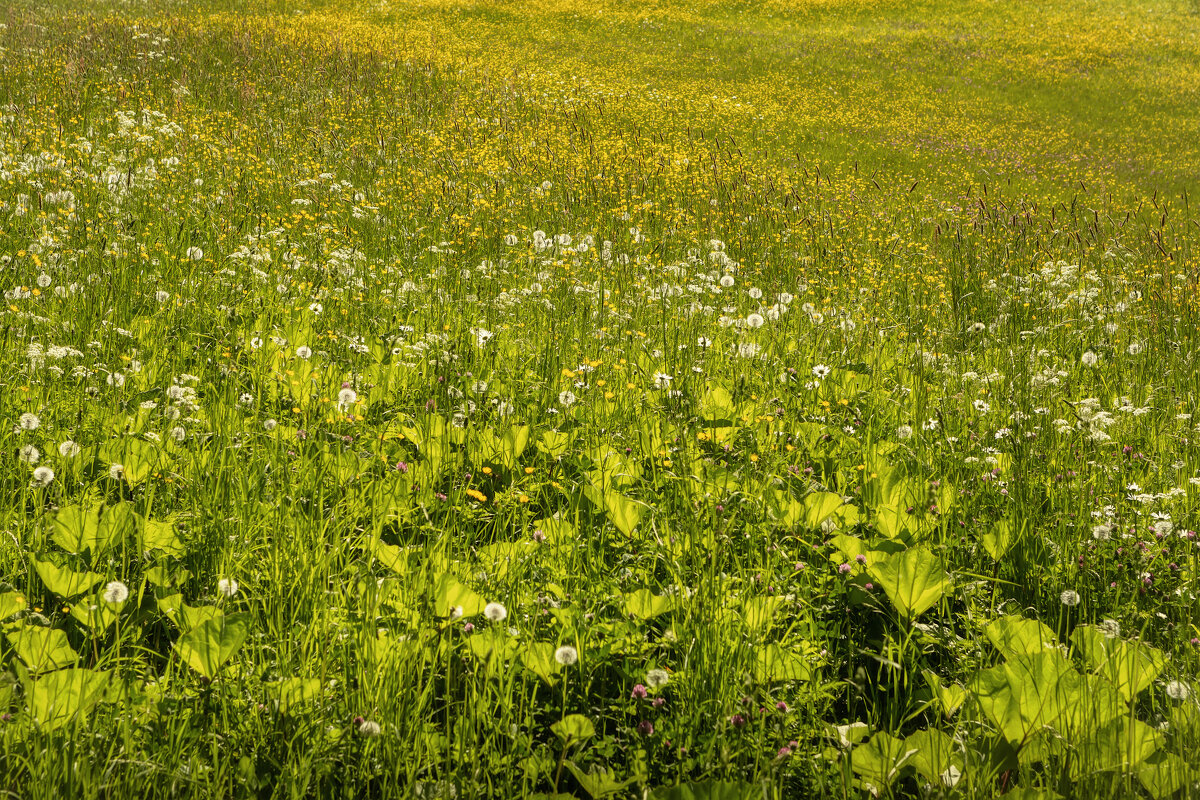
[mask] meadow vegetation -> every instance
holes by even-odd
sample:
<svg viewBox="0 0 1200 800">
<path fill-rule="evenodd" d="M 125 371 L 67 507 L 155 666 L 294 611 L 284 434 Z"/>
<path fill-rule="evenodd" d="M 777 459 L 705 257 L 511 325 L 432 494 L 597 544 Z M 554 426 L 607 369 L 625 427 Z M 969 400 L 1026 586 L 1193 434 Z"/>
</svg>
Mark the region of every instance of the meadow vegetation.
<svg viewBox="0 0 1200 800">
<path fill-rule="evenodd" d="M 837 797 L 1198 797 L 1200 732 L 1200 364 L 1200 213 L 1190 210 L 1200 172 L 1200 8 L 1193 2 L 726 0 L 475 2 L 468 0 L 4 0 L 0 19 L 0 792 L 15 798 L 183 797 L 652 798 L 659 800 Z"/>
</svg>

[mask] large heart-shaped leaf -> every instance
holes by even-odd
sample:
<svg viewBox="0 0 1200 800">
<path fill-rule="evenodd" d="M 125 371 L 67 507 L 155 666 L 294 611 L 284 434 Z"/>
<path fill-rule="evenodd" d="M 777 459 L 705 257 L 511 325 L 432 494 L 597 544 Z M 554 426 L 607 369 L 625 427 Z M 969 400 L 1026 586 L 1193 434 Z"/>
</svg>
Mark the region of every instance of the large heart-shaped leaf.
<svg viewBox="0 0 1200 800">
<path fill-rule="evenodd" d="M 810 528 L 818 528 L 823 522 L 834 514 L 843 504 L 841 495 L 831 492 L 816 492 L 806 495 L 802 500 L 804 512 L 804 524 Z"/>
<path fill-rule="evenodd" d="M 69 553 L 89 553 L 93 558 L 131 536 L 137 527 L 138 516 L 130 504 L 122 502 L 107 508 L 76 505 L 64 507 L 56 513 L 52 523 L 52 540 Z"/>
<path fill-rule="evenodd" d="M 851 754 L 851 768 L 869 786 L 868 790 L 877 795 L 894 781 L 908 761 L 918 752 L 904 741 L 884 732 L 877 732 L 871 739 L 855 748 Z"/>
<path fill-rule="evenodd" d="M 570 714 L 551 725 L 551 731 L 564 742 L 578 743 L 594 736 L 595 732 L 594 724 L 588 717 L 578 714 Z"/>
<path fill-rule="evenodd" d="M 870 573 L 883 589 L 898 611 L 905 619 L 912 620 L 937 602 L 950 586 L 950 581 L 942 566 L 942 560 L 925 547 L 919 547 L 905 550 L 882 558 L 870 569 Z"/>
<path fill-rule="evenodd" d="M 653 790 L 648 794 L 649 800 L 759 800 L 763 795 L 762 787 L 754 784 L 716 781 L 706 781 Z"/>
<path fill-rule="evenodd" d="M 27 602 L 24 596 L 16 592 L 9 591 L 0 593 L 0 622 L 2 622 L 20 611 L 24 610 L 27 606 Z"/>
<path fill-rule="evenodd" d="M 640 521 L 643 507 L 638 503 L 614 490 L 610 489 L 603 491 L 595 485 L 585 485 L 584 494 L 598 508 L 603 510 L 608 518 L 621 533 L 628 535 L 634 530 Z"/>
<path fill-rule="evenodd" d="M 182 556 L 186 554 L 186 549 L 179 537 L 172 520 L 166 519 L 162 520 L 143 520 L 139 540 L 139 551 L 144 552 L 155 550 L 159 550 L 169 555 Z"/>
<path fill-rule="evenodd" d="M 77 572 L 65 567 L 60 567 L 51 562 L 34 560 L 34 567 L 42 581 L 50 591 L 64 599 L 73 598 L 91 589 L 104 579 L 102 575 L 91 572 Z"/>
<path fill-rule="evenodd" d="M 633 782 L 633 778 L 622 781 L 617 779 L 613 771 L 598 764 L 593 764 L 590 769 L 586 772 L 572 761 L 566 761 L 565 765 L 578 782 L 591 796 L 595 800 L 617 793 Z"/>
<path fill-rule="evenodd" d="M 1085 660 L 1096 672 L 1109 680 L 1125 700 L 1129 702 L 1156 679 L 1165 665 L 1167 659 L 1162 651 L 1145 643 L 1110 637 L 1093 626 L 1080 626 L 1075 629 L 1071 638 L 1073 643 L 1081 652 Z"/>
<path fill-rule="evenodd" d="M 109 442 L 102 447 L 100 452 L 102 457 L 111 464 L 121 464 L 124 480 L 131 485 L 137 485 L 144 481 L 155 471 L 163 452 L 154 444 L 146 440 L 130 437 L 118 440 Z"/>
<path fill-rule="evenodd" d="M 486 605 L 485 599 L 451 575 L 444 574 L 437 581 L 433 590 L 434 609 L 436 614 L 442 617 L 458 616 L 460 611 L 462 616 L 473 616 L 482 612 Z"/>
<path fill-rule="evenodd" d="M 7 639 L 17 654 L 28 667 L 32 674 L 60 668 L 75 664 L 79 656 L 70 645 L 65 633 L 61 630 L 40 626 L 28 625 L 7 635 Z"/>
<path fill-rule="evenodd" d="M 1047 625 L 1037 620 L 1026 619 L 1013 615 L 1008 615 L 994 620 L 985 627 L 985 634 L 998 651 L 1007 657 L 1018 655 L 1032 655 L 1057 645 L 1057 638 Z"/>
<path fill-rule="evenodd" d="M 1021 530 L 1011 519 L 1006 518 L 997 521 L 990 529 L 981 535 L 980 540 L 985 549 L 994 561 L 1000 561 L 1019 539 Z"/>
<path fill-rule="evenodd" d="M 1084 682 L 1064 656 L 1056 650 L 1040 652 L 1034 655 L 1013 657 L 1004 664 L 977 673 L 967 685 L 986 716 L 990 718 L 1010 744 L 1020 747 L 1044 727 L 1053 725 L 1065 710 L 1078 705 Z"/>
<path fill-rule="evenodd" d="M 1194 778 L 1196 771 L 1186 760 L 1175 754 L 1160 752 L 1145 760 L 1138 768 L 1138 777 L 1143 786 L 1154 800 L 1165 800 L 1175 795 Z"/>
<path fill-rule="evenodd" d="M 542 642 L 533 642 L 526 645 L 520 655 L 520 660 L 523 665 L 548 684 L 553 684 L 555 676 L 561 668 L 554 656 L 556 648 L 553 644 Z"/>
<path fill-rule="evenodd" d="M 1130 772 L 1161 749 L 1164 739 L 1157 729 L 1124 713 L 1096 731 L 1089 740 L 1079 746 L 1079 756 L 1076 763 L 1091 773 L 1102 771 Z"/>
<path fill-rule="evenodd" d="M 961 776 L 964 762 L 952 738 L 941 730 L 922 730 L 909 735 L 904 741 L 904 750 L 914 751 L 909 762 L 921 776 L 934 785 L 945 782 L 953 786 L 952 778 L 956 773 Z"/>
<path fill-rule="evenodd" d="M 320 678 L 308 678 L 295 677 L 282 679 L 265 685 L 268 696 L 275 701 L 280 712 L 287 713 L 296 707 L 310 703 L 322 697 L 322 684 Z"/>
<path fill-rule="evenodd" d="M 31 682 L 27 687 L 27 701 L 30 713 L 36 723 L 43 729 L 52 730 L 67 724 L 79 714 L 89 709 L 101 700 L 109 683 L 109 673 L 80 668 L 73 668 L 50 672 Z"/>
<path fill-rule="evenodd" d="M 786 649 L 774 643 L 757 648 L 754 677 L 761 683 L 796 681 L 806 681 L 811 678 L 812 672 L 808 654 L 799 649 Z"/>
<path fill-rule="evenodd" d="M 627 613 L 639 619 L 649 619 L 670 611 L 673 606 L 672 598 L 653 594 L 649 589 L 642 588 L 625 595 L 625 609 Z"/>
<path fill-rule="evenodd" d="M 175 649 L 189 666 L 204 677 L 214 678 L 220 669 L 240 648 L 248 636 L 250 629 L 250 615 L 244 612 L 228 615 L 222 615 L 201 623 L 182 635 L 175 645 Z"/>
</svg>

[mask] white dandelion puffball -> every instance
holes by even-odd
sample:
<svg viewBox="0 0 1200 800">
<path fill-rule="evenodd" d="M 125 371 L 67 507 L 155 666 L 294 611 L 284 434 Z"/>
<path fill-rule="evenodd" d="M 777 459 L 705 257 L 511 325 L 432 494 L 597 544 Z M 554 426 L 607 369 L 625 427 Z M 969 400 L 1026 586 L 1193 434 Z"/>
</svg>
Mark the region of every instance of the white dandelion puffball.
<svg viewBox="0 0 1200 800">
<path fill-rule="evenodd" d="M 1099 357 L 1095 352 L 1088 350 L 1083 355 L 1081 360 L 1084 366 L 1088 366 L 1089 367 L 1094 366 L 1098 363 Z"/>
<path fill-rule="evenodd" d="M 1081 597 L 1078 592 L 1071 590 L 1064 590 L 1060 595 L 1060 600 L 1063 605 L 1070 607 L 1078 606 L 1081 601 Z"/>
<path fill-rule="evenodd" d="M 129 589 L 123 582 L 117 581 L 112 581 L 107 584 L 102 595 L 105 602 L 112 604 L 117 604 L 125 602 L 128 598 L 129 594 Z"/>
<path fill-rule="evenodd" d="M 485 605 L 484 614 L 487 619 L 493 622 L 501 622 L 507 618 L 507 610 L 501 603 L 492 602 Z"/>
<path fill-rule="evenodd" d="M 760 328 L 765 322 L 763 316 L 757 313 L 751 313 L 746 318 L 745 322 L 748 327 L 754 329 Z"/>
<path fill-rule="evenodd" d="M 343 409 L 347 408 L 355 403 L 358 397 L 356 393 L 353 389 L 347 387 L 340 390 L 338 394 L 338 403 Z"/>
<path fill-rule="evenodd" d="M 202 259 L 204 254 L 202 249 L 195 246 L 191 246 L 186 251 L 186 256 L 189 260 L 196 261 Z"/>
<path fill-rule="evenodd" d="M 559 404 L 565 407 L 568 407 L 575 403 L 577 398 L 575 394 L 569 390 L 565 390 L 559 394 L 558 399 Z"/>
<path fill-rule="evenodd" d="M 574 664 L 578 661 L 578 651 L 573 647 L 565 645 L 558 648 L 555 652 L 554 657 L 557 662 L 564 666 L 570 666 Z"/>
<path fill-rule="evenodd" d="M 70 458 L 78 455 L 81 450 L 80 446 L 72 440 L 67 440 L 58 445 L 58 451 L 61 457 L 66 458 Z"/>
<path fill-rule="evenodd" d="M 898 439 L 905 440 L 911 438 L 913 431 L 912 427 L 906 424 L 898 426 L 896 433 Z"/>
<path fill-rule="evenodd" d="M 119 480 L 123 479 L 125 473 L 123 465 L 118 463 L 114 463 L 109 465 L 109 477 L 114 480 Z"/>
<path fill-rule="evenodd" d="M 1167 683 L 1165 688 L 1167 696 L 1176 701 L 1183 701 L 1188 699 L 1191 694 L 1191 690 L 1188 685 L 1179 681 L 1172 681 Z"/>
<path fill-rule="evenodd" d="M 312 350 L 307 346 L 302 345 L 296 348 L 295 353 L 297 357 L 304 359 L 310 358 L 312 354 Z"/>
<path fill-rule="evenodd" d="M 40 421 L 38 417 L 31 413 L 25 413 L 20 415 L 18 422 L 19 428 L 23 431 L 32 431 L 37 429 L 40 425 Z"/>
<path fill-rule="evenodd" d="M 226 578 L 218 580 L 217 589 L 218 593 L 227 598 L 232 597 L 239 591 L 239 585 L 236 580 Z"/>
<path fill-rule="evenodd" d="M 41 454 L 37 447 L 29 443 L 28 445 L 22 446 L 18 452 L 18 459 L 24 463 L 31 465 L 37 464 L 40 459 Z"/>
<path fill-rule="evenodd" d="M 665 670 L 656 668 L 648 671 L 646 675 L 646 685 L 652 689 L 658 689 L 667 684 L 669 680 L 669 675 Z"/>
<path fill-rule="evenodd" d="M 47 466 L 42 466 L 36 468 L 33 472 L 31 487 L 36 488 L 41 488 L 49 485 L 54 480 L 55 474 L 51 468 Z"/>
<path fill-rule="evenodd" d="M 376 722 L 368 720 L 363 720 L 358 726 L 357 730 L 358 734 L 368 738 L 378 737 L 381 732 L 381 726 Z"/>
</svg>

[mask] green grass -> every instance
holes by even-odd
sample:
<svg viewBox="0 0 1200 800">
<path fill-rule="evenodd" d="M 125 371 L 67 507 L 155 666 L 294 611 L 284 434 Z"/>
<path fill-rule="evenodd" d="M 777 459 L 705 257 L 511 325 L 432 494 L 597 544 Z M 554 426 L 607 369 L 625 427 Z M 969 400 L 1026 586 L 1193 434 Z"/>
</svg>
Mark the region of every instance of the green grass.
<svg viewBox="0 0 1200 800">
<path fill-rule="evenodd" d="M 174 3 L 8 3 L 0 20 L 0 721 L 0 790 L 14 797 L 862 797 L 1196 797 L 1200 786 L 1192 754 L 1200 740 L 1196 329 L 1199 16 L 1185 3 L 940 3 Z"/>
</svg>

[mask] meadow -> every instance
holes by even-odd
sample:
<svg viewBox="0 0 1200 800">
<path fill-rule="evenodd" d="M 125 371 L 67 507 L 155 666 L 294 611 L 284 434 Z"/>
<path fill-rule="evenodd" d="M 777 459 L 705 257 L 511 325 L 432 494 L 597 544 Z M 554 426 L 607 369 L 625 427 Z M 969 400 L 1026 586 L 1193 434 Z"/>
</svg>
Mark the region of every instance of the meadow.
<svg viewBox="0 0 1200 800">
<path fill-rule="evenodd" d="M 370 0 L 1 0 L 0 30 L 0 796 L 15 798 L 480 798 L 730 800 L 823 797 L 1200 798 L 1200 411 L 1200 208 L 1200 7 L 1195 0 L 879 0 Z"/>
</svg>

